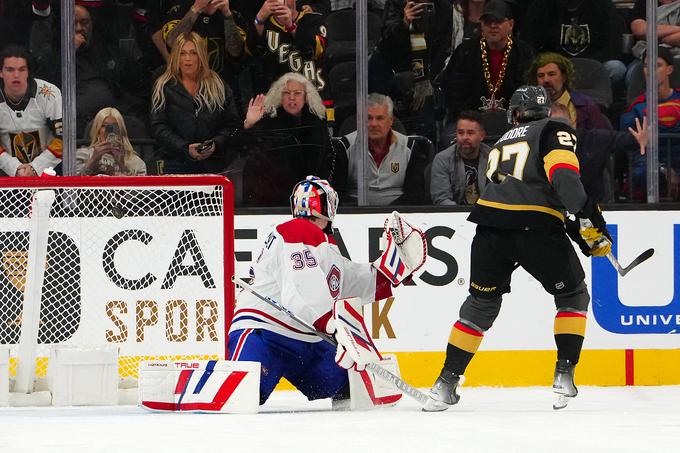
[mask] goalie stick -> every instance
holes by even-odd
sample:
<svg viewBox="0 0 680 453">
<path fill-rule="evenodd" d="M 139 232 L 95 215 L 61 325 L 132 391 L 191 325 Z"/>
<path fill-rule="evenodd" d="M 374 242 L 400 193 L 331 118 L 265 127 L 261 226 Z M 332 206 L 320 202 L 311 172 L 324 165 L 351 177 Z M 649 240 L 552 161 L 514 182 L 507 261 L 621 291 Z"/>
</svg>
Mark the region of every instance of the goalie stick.
<svg viewBox="0 0 680 453">
<path fill-rule="evenodd" d="M 234 275 L 231 282 L 249 292 L 259 299 L 285 314 L 295 321 L 310 332 L 313 333 L 328 343 L 337 346 L 337 341 L 331 336 L 319 331 L 273 299 L 260 294 L 247 283 Z M 365 368 L 370 370 L 385 381 L 391 384 L 397 389 L 419 402 L 421 405 L 425 405 L 429 398 L 426 394 L 415 388 L 394 374 L 375 363 L 368 363 Z"/>
<path fill-rule="evenodd" d="M 616 257 L 611 252 L 606 255 L 608 259 L 612 265 L 617 271 L 621 277 L 625 276 L 629 272 L 640 264 L 649 259 L 654 253 L 654 249 L 650 248 L 642 253 L 637 257 L 626 267 L 622 267 Z"/>
</svg>

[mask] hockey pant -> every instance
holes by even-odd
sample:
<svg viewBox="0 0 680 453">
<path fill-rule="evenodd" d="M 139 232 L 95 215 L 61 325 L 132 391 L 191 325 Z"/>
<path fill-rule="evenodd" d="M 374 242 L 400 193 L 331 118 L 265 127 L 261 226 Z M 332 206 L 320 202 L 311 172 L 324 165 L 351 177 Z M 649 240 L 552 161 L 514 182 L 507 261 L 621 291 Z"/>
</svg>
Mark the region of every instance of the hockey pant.
<svg viewBox="0 0 680 453">
<path fill-rule="evenodd" d="M 334 397 L 349 385 L 347 371 L 336 364 L 335 359 L 336 347 L 322 341 L 314 343 L 300 341 L 263 329 L 242 329 L 230 332 L 228 346 L 230 353 L 229 360 L 256 361 L 261 363 L 260 404 L 264 404 L 280 380 L 284 377 L 310 400 Z"/>
<path fill-rule="evenodd" d="M 558 349 L 558 358 L 567 358 L 577 363 L 585 331 L 585 317 L 590 299 L 584 280 L 584 273 L 574 249 L 564 231 L 512 230 L 478 226 L 472 246 L 471 261 L 470 294 L 460 309 L 460 317 L 451 330 L 445 367 L 456 374 L 462 374 L 482 341 L 484 332 L 492 326 L 499 313 L 503 294 L 510 292 L 511 275 L 519 264 L 543 285 L 545 290 L 553 296 L 558 311 L 555 320 L 555 339 Z"/>
</svg>

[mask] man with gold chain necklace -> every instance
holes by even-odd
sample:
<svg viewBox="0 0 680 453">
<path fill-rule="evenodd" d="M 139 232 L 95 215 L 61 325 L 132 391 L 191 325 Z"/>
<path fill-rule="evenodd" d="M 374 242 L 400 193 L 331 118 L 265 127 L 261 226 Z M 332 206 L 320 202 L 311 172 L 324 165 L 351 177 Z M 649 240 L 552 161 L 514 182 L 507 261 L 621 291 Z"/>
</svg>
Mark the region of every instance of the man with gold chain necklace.
<svg viewBox="0 0 680 453">
<path fill-rule="evenodd" d="M 533 59 L 533 52 L 530 46 L 512 36 L 514 24 L 511 7 L 504 0 L 490 0 L 485 5 L 481 19 L 482 35 L 479 40 L 464 41 L 454 52 L 444 72 L 442 83 L 449 118 L 455 118 L 461 110 L 500 111 L 507 109 L 508 100 L 516 88 L 522 85 L 524 74 Z"/>
</svg>

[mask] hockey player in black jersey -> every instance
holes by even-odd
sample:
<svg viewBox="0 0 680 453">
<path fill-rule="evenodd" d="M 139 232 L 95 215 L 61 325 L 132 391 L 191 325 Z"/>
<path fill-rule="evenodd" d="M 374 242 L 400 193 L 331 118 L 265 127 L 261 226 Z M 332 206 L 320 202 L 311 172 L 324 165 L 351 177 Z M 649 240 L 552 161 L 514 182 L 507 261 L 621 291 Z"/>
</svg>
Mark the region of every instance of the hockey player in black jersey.
<svg viewBox="0 0 680 453">
<path fill-rule="evenodd" d="M 573 380 L 575 366 L 578 362 L 585 333 L 587 311 L 590 298 L 584 279 L 584 272 L 565 231 L 566 211 L 576 214 L 577 221 L 572 221 L 569 236 L 591 255 L 603 256 L 610 252 L 611 247 L 605 221 L 598 206 L 586 194 L 579 178 L 579 163 L 575 155 L 576 139 L 574 130 L 566 123 L 549 119 L 550 97 L 541 86 L 524 86 L 515 91 L 509 102 L 508 121 L 515 126 L 502 136 L 490 152 L 486 176 L 490 180 L 468 219 L 478 225 L 471 249 L 471 268 L 469 295 L 461 307 L 458 320 L 451 329 L 444 366 L 431 391 L 425 411 L 441 411 L 458 402 L 459 396 L 456 390 L 462 375 L 480 345 L 485 332 L 492 326 L 499 312 L 503 294 L 510 291 L 511 274 L 520 265 L 542 284 L 546 291 L 554 296 L 556 311 L 554 330 L 557 353 L 553 390 L 558 396 L 553 408 L 561 409 L 578 393 Z"/>
</svg>

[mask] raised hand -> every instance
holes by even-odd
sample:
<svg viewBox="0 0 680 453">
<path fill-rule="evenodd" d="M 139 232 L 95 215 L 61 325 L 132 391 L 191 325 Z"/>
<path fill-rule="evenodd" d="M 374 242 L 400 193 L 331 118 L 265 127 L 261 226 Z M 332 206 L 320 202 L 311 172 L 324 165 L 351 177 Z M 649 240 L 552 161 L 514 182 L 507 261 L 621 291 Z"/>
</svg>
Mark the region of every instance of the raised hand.
<svg viewBox="0 0 680 453">
<path fill-rule="evenodd" d="M 191 8 L 192 11 L 196 13 L 203 13 L 207 8 L 210 3 L 210 0 L 195 0 Z M 210 14 L 214 13 L 214 9 Z"/>
<path fill-rule="evenodd" d="M 418 3 L 412 1 L 408 1 L 404 8 L 404 17 L 403 21 L 407 27 L 415 20 L 420 19 L 422 11 L 426 4 Z"/>
<path fill-rule="evenodd" d="M 291 27 L 293 23 L 292 11 L 286 5 L 279 3 L 272 10 L 272 14 L 275 16 L 277 21 L 285 27 Z"/>
<path fill-rule="evenodd" d="M 244 128 L 249 129 L 256 123 L 264 116 L 265 110 L 264 104 L 266 98 L 264 94 L 260 94 L 250 100 L 244 123 Z"/>
<path fill-rule="evenodd" d="M 29 164 L 28 163 L 24 163 L 19 166 L 16 171 L 15 175 L 18 176 L 37 176 L 37 174 L 33 167 Z"/>
<path fill-rule="evenodd" d="M 635 117 L 635 129 L 631 127 L 628 127 L 628 130 L 638 143 L 640 147 L 640 154 L 645 155 L 646 146 L 648 142 L 648 128 L 647 117 L 644 115 L 642 125 L 640 123 L 639 118 Z"/>
<path fill-rule="evenodd" d="M 282 6 L 279 0 L 266 0 L 263 4 L 256 16 L 259 20 L 263 22 L 267 20 L 272 15 L 273 15 L 275 10 L 280 6 Z"/>
<path fill-rule="evenodd" d="M 213 1 L 210 6 L 213 6 L 218 10 L 221 12 L 224 17 L 230 17 L 232 14 L 230 7 L 229 0 L 213 0 Z"/>
</svg>

